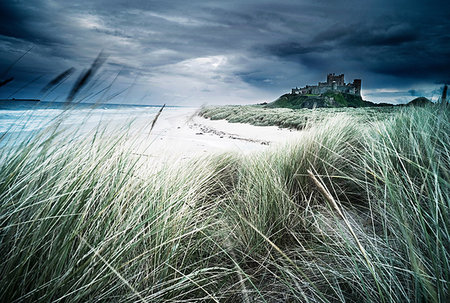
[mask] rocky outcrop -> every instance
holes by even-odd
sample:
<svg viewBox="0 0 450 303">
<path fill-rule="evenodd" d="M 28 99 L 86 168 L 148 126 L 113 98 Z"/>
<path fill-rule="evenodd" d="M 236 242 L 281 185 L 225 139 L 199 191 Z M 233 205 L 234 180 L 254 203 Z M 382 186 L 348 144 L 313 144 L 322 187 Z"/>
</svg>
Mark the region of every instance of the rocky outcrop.
<svg viewBox="0 0 450 303">
<path fill-rule="evenodd" d="M 374 106 L 375 104 L 365 101 L 359 96 L 351 94 L 342 93 L 338 92 L 328 92 L 321 95 L 310 95 L 288 94 L 283 95 L 273 102 L 266 105 L 268 107 L 279 107 L 295 109 L 306 108 L 312 109 L 313 108 L 322 108 L 345 107 L 361 107 Z"/>
</svg>

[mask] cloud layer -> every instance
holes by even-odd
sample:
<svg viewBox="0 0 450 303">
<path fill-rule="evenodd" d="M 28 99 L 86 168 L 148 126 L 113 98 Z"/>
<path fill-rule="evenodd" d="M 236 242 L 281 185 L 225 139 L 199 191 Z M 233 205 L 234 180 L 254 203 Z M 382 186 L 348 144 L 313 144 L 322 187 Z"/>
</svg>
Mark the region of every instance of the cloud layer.
<svg viewBox="0 0 450 303">
<path fill-rule="evenodd" d="M 80 1 L 29 0 L 0 2 L 0 74 L 8 70 L 15 80 L 0 90 L 0 97 L 36 97 L 43 86 L 58 74 L 74 66 L 80 74 L 102 50 L 110 56 L 91 89 L 101 89 L 113 83 L 106 97 L 122 91 L 112 102 L 194 105 L 206 103 L 246 103 L 272 100 L 292 87 L 322 81 L 328 72 L 345 73 L 347 82 L 357 78 L 363 78 L 363 93 L 366 99 L 381 102 L 405 102 L 419 92 L 429 97 L 445 82 L 450 82 L 450 20 L 447 15 L 450 5 L 442 1 L 377 1 L 289 1 L 160 1 L 118 0 Z M 62 100 L 77 76 L 73 76 L 46 98 Z M 30 52 L 10 69 L 11 64 L 31 47 Z"/>
</svg>

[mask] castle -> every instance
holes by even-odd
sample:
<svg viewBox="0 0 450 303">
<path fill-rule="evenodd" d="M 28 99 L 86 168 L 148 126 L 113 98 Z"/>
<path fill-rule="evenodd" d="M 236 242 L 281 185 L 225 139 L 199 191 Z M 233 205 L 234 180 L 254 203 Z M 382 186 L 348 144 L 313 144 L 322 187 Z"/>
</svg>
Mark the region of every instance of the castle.
<svg viewBox="0 0 450 303">
<path fill-rule="evenodd" d="M 319 95 L 327 92 L 328 91 L 334 91 L 346 93 L 355 95 L 360 96 L 361 94 L 361 79 L 354 79 L 353 83 L 349 83 L 345 84 L 344 79 L 344 74 L 336 75 L 333 73 L 327 75 L 327 82 L 319 82 L 317 86 L 313 86 L 307 85 L 302 88 L 296 88 L 298 87 L 292 89 L 292 94 L 306 94 Z"/>
</svg>

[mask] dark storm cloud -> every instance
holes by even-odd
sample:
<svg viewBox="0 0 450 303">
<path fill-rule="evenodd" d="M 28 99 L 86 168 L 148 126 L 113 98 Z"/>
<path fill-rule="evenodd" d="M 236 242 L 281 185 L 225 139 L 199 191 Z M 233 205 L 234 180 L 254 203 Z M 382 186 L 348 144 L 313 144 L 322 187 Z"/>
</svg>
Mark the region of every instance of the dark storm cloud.
<svg viewBox="0 0 450 303">
<path fill-rule="evenodd" d="M 324 79 L 327 72 L 344 72 L 348 81 L 352 77 L 363 78 L 363 88 L 374 95 L 376 90 L 387 86 L 406 93 L 417 83 L 430 86 L 449 79 L 450 57 L 449 31 L 450 21 L 446 15 L 450 8 L 450 4 L 442 1 L 354 1 L 296 1 L 292 0 L 276 1 L 253 0 L 245 1 L 202 1 L 86 0 L 74 1 L 30 0 L 0 2 L 0 70 L 7 66 L 33 45 L 33 50 L 13 70 L 16 79 L 13 90 L 36 77 L 36 72 L 43 74 L 43 84 L 73 65 L 79 71 L 88 66 L 102 49 L 110 56 L 103 69 L 108 75 L 121 74 L 116 81 L 119 86 L 137 82 L 135 91 L 144 94 L 151 90 L 155 99 L 170 100 L 204 99 L 219 95 L 233 103 L 233 97 L 244 94 L 272 98 L 296 85 L 311 84 Z"/>
<path fill-rule="evenodd" d="M 282 57 L 287 57 L 299 55 L 303 55 L 313 53 L 325 52 L 326 48 L 322 46 L 305 46 L 297 42 L 284 42 L 286 43 L 282 43 L 274 45 L 269 46 L 268 49 L 272 54 Z"/>
<path fill-rule="evenodd" d="M 10 2 L 4 1 L 0 3 L 0 21 L 1 19 L 0 28 L 0 34 L 5 36 L 22 38 L 25 39 L 34 39 L 34 35 L 32 31 L 23 21 L 30 17 L 28 13 L 20 8 L 15 2 Z"/>
<path fill-rule="evenodd" d="M 17 38 L 38 44 L 44 44 L 48 45 L 53 43 L 62 42 L 58 36 L 50 36 L 40 30 L 42 19 L 55 18 L 47 13 L 48 9 L 45 4 L 39 2 L 31 7 L 26 7 L 26 2 L 18 1 L 2 1 L 0 4 L 0 35 L 8 37 Z"/>
<path fill-rule="evenodd" d="M 270 46 L 268 50 L 273 54 L 289 60 L 297 61 L 310 66 L 318 61 L 323 63 L 322 66 L 339 69 L 348 66 L 359 69 L 364 72 L 369 72 L 421 80 L 427 79 L 441 81 L 448 77 L 450 64 L 450 36 L 448 32 L 450 25 L 449 20 L 442 18 L 440 23 L 434 21 L 429 23 L 413 23 L 407 18 L 403 19 L 390 17 L 356 23 L 344 24 L 334 24 L 329 28 L 312 35 L 312 39 L 305 39 L 302 43 L 294 42 L 282 43 Z"/>
</svg>

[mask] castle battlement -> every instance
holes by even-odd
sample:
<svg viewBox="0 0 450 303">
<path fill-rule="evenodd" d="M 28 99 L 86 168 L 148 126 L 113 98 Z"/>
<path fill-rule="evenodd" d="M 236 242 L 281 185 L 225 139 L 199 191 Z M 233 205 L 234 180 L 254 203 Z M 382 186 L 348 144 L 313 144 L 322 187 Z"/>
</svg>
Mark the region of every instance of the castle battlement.
<svg viewBox="0 0 450 303">
<path fill-rule="evenodd" d="M 351 83 L 345 83 L 344 78 L 344 74 L 336 75 L 333 73 L 327 75 L 327 82 L 318 82 L 318 85 L 314 86 L 307 85 L 302 88 L 296 88 L 298 87 L 292 89 L 292 94 L 308 94 L 319 95 L 331 91 L 341 92 L 361 96 L 361 79 L 356 79 Z"/>
</svg>

